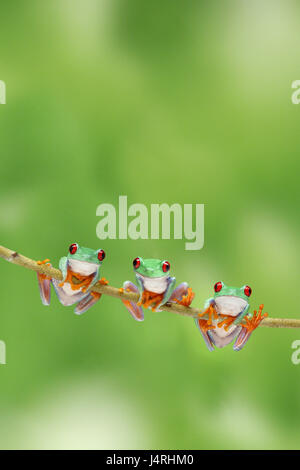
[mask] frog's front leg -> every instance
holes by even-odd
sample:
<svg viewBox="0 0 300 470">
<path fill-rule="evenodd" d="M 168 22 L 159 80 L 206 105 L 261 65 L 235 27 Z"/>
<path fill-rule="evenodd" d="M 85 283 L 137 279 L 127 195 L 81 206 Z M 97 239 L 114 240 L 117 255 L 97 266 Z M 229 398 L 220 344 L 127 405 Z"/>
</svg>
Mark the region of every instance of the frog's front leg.
<svg viewBox="0 0 300 470">
<path fill-rule="evenodd" d="M 200 318 L 204 316 L 208 315 L 208 320 L 205 320 L 208 322 L 208 326 L 210 326 L 213 324 L 213 320 L 218 320 L 219 318 L 219 316 L 216 310 L 215 302 L 214 299 L 209 299 L 206 303 L 204 307 L 204 311 L 201 312 L 203 313 L 199 313 L 198 316 Z"/>
<path fill-rule="evenodd" d="M 153 307 L 152 306 L 152 311 L 158 312 L 162 311 L 160 309 L 160 307 L 169 301 L 171 296 L 176 282 L 176 278 L 174 277 L 169 277 L 167 280 L 167 288 L 164 293 L 162 299 L 158 299 L 155 303 Z"/>
<path fill-rule="evenodd" d="M 233 347 L 233 349 L 237 351 L 241 350 L 249 339 L 253 331 L 259 326 L 263 319 L 269 315 L 266 313 L 262 314 L 263 309 L 264 305 L 260 304 L 258 312 L 255 309 L 252 317 L 246 315 L 244 318 L 245 323 L 240 323 L 241 328 L 242 327 Z"/>
<path fill-rule="evenodd" d="M 84 296 L 83 292 L 75 286 L 77 290 L 74 290 L 74 285 L 69 282 L 71 278 L 68 281 L 68 262 L 67 257 L 62 257 L 59 261 L 59 269 L 61 270 L 63 279 L 59 281 L 55 279 L 52 279 L 52 283 L 55 290 L 57 296 L 60 302 L 64 306 L 68 306 L 72 305 L 81 300 Z"/>
<path fill-rule="evenodd" d="M 51 295 L 51 282 L 52 278 L 47 276 L 47 275 L 39 273 L 37 273 L 38 282 L 41 300 L 44 305 L 48 306 L 50 305 Z M 46 259 L 42 261 L 37 261 L 38 266 L 39 265 L 43 265 L 44 264 L 50 266 L 51 266 L 50 259 Z"/>
</svg>

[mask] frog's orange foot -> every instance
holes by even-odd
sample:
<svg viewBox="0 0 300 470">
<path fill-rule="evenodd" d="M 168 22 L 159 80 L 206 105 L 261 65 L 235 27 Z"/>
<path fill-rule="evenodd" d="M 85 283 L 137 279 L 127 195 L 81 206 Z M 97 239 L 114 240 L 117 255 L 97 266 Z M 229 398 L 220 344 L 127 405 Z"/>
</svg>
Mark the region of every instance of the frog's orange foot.
<svg viewBox="0 0 300 470">
<path fill-rule="evenodd" d="M 232 324 L 235 321 L 236 317 L 230 316 L 225 316 L 225 318 L 217 324 L 218 328 L 220 328 L 224 326 L 225 331 L 228 331 L 229 328 Z"/>
<path fill-rule="evenodd" d="M 250 332 L 254 331 L 260 324 L 264 318 L 268 317 L 268 313 L 266 313 L 262 314 L 262 313 L 264 306 L 262 303 L 259 307 L 258 313 L 255 309 L 252 317 L 246 316 L 244 317 L 245 323 L 241 323 L 241 326 L 245 328 Z"/>
<path fill-rule="evenodd" d="M 200 314 L 198 314 L 198 318 L 199 316 L 200 318 L 206 315 L 208 315 L 207 325 L 213 327 L 211 328 L 215 328 L 215 326 L 212 326 L 212 322 L 214 318 L 216 321 L 219 317 L 216 311 L 212 305 L 210 305 L 205 311 Z"/>
<path fill-rule="evenodd" d="M 159 306 L 161 302 L 161 300 L 159 297 L 158 300 L 155 301 L 151 308 L 152 312 L 155 312 Z"/>
<path fill-rule="evenodd" d="M 99 281 L 100 284 L 104 285 L 108 285 L 109 283 L 109 282 L 106 278 L 102 277 Z"/>
<path fill-rule="evenodd" d="M 182 300 L 179 300 L 175 298 L 174 301 L 179 304 L 184 306 L 189 307 L 191 304 L 195 296 L 195 294 L 192 290 L 192 288 L 188 288 L 187 295 L 183 295 L 181 299 Z"/>
<path fill-rule="evenodd" d="M 201 325 L 201 330 L 205 333 L 209 330 L 215 329 L 216 328 L 215 325 L 209 324 L 209 321 L 207 320 L 199 319 L 197 320 L 199 325 L 200 327 Z"/>
<path fill-rule="evenodd" d="M 39 265 L 41 265 L 45 264 L 50 265 L 50 259 L 46 259 L 42 261 L 37 261 L 38 266 Z"/>
<path fill-rule="evenodd" d="M 139 306 L 143 306 L 145 309 L 150 308 L 154 311 L 155 311 L 160 304 L 163 298 L 163 294 L 156 294 L 148 291 L 144 291 L 141 299 L 138 303 L 137 305 Z"/>
<path fill-rule="evenodd" d="M 42 261 L 37 261 L 37 265 L 42 266 L 42 265 L 51 266 L 50 259 L 46 259 Z M 47 275 L 42 273 L 38 273 L 39 278 L 42 280 L 46 280 L 46 279 L 50 280 L 52 279 L 51 276 L 47 276 Z"/>
<path fill-rule="evenodd" d="M 102 294 L 97 292 L 91 291 L 91 295 L 94 299 L 98 299 L 100 298 Z"/>
<path fill-rule="evenodd" d="M 124 292 L 124 288 L 122 287 L 118 289 L 119 293 L 119 294 L 123 294 Z"/>
<path fill-rule="evenodd" d="M 215 329 L 216 327 L 215 326 L 211 324 L 207 324 L 206 329 L 207 330 Z"/>
</svg>

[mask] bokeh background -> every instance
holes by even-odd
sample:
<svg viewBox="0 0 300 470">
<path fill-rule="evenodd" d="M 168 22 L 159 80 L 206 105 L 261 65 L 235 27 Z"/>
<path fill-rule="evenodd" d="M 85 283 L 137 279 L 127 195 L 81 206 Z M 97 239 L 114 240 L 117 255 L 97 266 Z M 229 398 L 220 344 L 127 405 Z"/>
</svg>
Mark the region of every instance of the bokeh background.
<svg viewBox="0 0 300 470">
<path fill-rule="evenodd" d="M 116 286 L 133 277 L 131 262 L 136 255 L 169 259 L 178 282 L 187 280 L 196 292 L 195 306 L 201 307 L 218 279 L 239 287 L 247 283 L 253 287 L 252 306 L 264 303 L 266 312 L 275 317 L 299 317 L 299 196 L 300 106 L 291 104 L 291 82 L 299 78 L 299 3 L 295 1 L 215 1 L 65 0 L 46 2 L 31 0 L 0 3 L 0 79 L 7 83 L 7 105 L 0 105 L 0 243 L 35 259 L 50 258 L 55 267 L 72 242 L 107 251 L 102 273 Z M 291 363 L 292 342 L 300 338 L 300 331 L 261 328 L 255 333 L 243 351 L 236 353 L 230 347 L 210 353 L 192 321 L 179 315 L 146 313 L 145 323 L 135 322 L 117 300 L 107 297 L 80 318 L 60 304 L 53 293 L 51 307 L 41 305 L 35 274 L 0 260 L 0 339 L 7 343 L 7 365 L 0 365 L 0 448 L 219 449 L 300 448 L 300 367 Z M 185 251 L 183 240 L 99 240 L 96 235 L 96 207 L 103 201 L 117 205 L 119 195 L 127 195 L 129 204 L 136 203 L 205 203 L 205 246 L 200 252 Z"/>
</svg>

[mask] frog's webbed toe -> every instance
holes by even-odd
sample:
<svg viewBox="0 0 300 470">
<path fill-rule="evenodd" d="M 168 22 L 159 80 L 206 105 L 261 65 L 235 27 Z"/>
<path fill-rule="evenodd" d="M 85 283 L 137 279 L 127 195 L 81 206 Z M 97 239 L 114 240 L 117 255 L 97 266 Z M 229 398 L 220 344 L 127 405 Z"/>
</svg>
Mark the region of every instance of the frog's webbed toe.
<svg viewBox="0 0 300 470">
<path fill-rule="evenodd" d="M 136 304 L 136 303 L 129 300 L 123 300 L 122 298 L 122 301 L 125 306 L 135 320 L 139 321 L 143 321 L 144 319 L 144 315 L 142 307 Z M 129 281 L 125 281 L 123 285 L 123 289 L 124 291 L 133 292 L 139 294 L 139 290 L 137 286 L 131 282 Z"/>
</svg>

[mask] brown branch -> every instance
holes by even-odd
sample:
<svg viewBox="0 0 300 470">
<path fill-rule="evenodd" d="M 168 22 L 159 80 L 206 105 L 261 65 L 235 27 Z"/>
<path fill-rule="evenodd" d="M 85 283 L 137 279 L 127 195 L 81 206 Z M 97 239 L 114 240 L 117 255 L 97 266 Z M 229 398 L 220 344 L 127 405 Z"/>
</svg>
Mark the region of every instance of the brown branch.
<svg viewBox="0 0 300 470">
<path fill-rule="evenodd" d="M 45 264 L 40 265 L 35 261 L 7 248 L 0 245 L 0 257 L 10 262 L 27 268 L 37 272 L 62 281 L 62 274 L 60 270 Z M 121 290 L 121 289 L 107 285 L 103 285 L 98 282 L 93 288 L 93 291 L 120 299 L 137 302 L 139 298 L 138 294 Z M 186 316 L 193 318 L 197 318 L 203 311 L 192 307 L 187 307 L 173 303 L 167 303 L 161 307 L 161 310 Z M 289 328 L 300 328 L 300 319 L 271 318 L 269 317 L 263 320 L 260 326 L 268 327 Z M 205 316 L 201 318 L 206 318 Z"/>
</svg>

